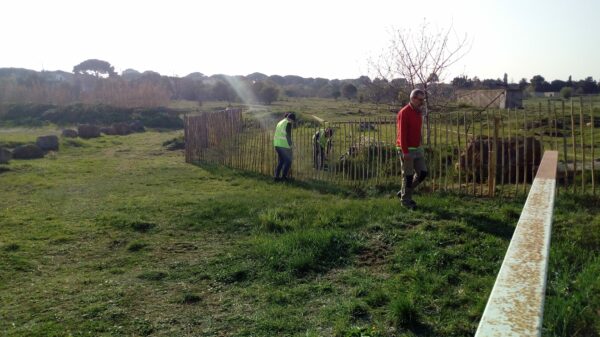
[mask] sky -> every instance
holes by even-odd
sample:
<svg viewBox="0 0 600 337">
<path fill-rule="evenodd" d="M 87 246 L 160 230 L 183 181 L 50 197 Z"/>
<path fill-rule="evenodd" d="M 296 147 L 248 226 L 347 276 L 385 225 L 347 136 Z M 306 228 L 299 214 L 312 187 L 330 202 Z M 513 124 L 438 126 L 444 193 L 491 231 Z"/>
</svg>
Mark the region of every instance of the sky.
<svg viewBox="0 0 600 337">
<path fill-rule="evenodd" d="M 457 36 L 467 36 L 469 43 L 468 53 L 445 72 L 441 79 L 447 82 L 456 76 L 487 78 L 502 78 L 506 72 L 509 80 L 514 82 L 540 74 L 548 80 L 567 79 L 570 74 L 576 80 L 590 76 L 600 80 L 600 26 L 597 21 L 600 10 L 600 1 L 596 0 L 445 0 L 412 1 L 398 0 L 293 0 L 168 0 L 163 1 L 103 0 L 1 0 L 0 41 L 0 67 L 72 71 L 73 67 L 87 59 L 99 59 L 110 62 L 118 73 L 129 68 L 141 71 L 152 70 L 168 76 L 184 76 L 190 73 L 242 75 L 258 72 L 268 75 L 294 75 L 335 79 L 356 78 L 362 75 L 375 76 L 368 60 L 377 58 L 390 44 L 391 34 L 394 30 L 415 31 L 426 21 L 432 32 L 452 27 Z"/>
</svg>

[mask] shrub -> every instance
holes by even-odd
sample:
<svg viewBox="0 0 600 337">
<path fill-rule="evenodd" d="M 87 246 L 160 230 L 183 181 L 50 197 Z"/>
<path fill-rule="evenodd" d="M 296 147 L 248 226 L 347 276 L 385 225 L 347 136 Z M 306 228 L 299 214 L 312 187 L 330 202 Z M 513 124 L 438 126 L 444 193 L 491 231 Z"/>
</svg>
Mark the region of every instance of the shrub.
<svg viewBox="0 0 600 337">
<path fill-rule="evenodd" d="M 14 121 L 15 123 L 19 124 L 19 122 L 31 120 L 39 120 L 42 115 L 46 111 L 50 109 L 55 108 L 55 106 L 46 104 L 35 104 L 27 103 L 25 104 L 11 104 L 6 108 L 6 112 L 0 117 L 4 120 Z"/>
<path fill-rule="evenodd" d="M 6 121 L 18 125 L 23 125 L 38 126 L 48 122 L 60 125 L 87 124 L 96 124 L 107 125 L 117 123 L 123 123 L 136 121 L 140 121 L 145 125 L 151 127 L 170 129 L 183 128 L 183 123 L 182 119 L 178 117 L 177 113 L 165 108 L 147 108 L 139 109 L 118 107 L 102 104 L 89 104 L 77 103 L 63 106 L 59 106 L 47 104 L 33 104 L 29 103 L 25 104 L 20 104 L 13 104 L 3 107 L 3 112 L 0 116 L 0 121 Z"/>
<path fill-rule="evenodd" d="M 201 297 L 197 295 L 190 293 L 185 293 L 182 298 L 179 302 L 182 304 L 193 304 L 197 303 L 201 301 Z"/>
<path fill-rule="evenodd" d="M 157 113 L 159 114 L 154 114 L 142 116 L 141 121 L 145 126 L 157 128 L 176 129 L 183 128 L 183 120 L 177 116 L 173 116 L 165 113 Z"/>
<path fill-rule="evenodd" d="M 569 87 L 564 87 L 560 90 L 560 94 L 562 98 L 567 99 L 571 98 L 573 94 L 573 88 Z"/>
<path fill-rule="evenodd" d="M 147 246 L 147 244 L 140 242 L 132 242 L 127 248 L 128 251 L 132 252 L 136 252 L 141 250 Z"/>
<path fill-rule="evenodd" d="M 392 301 L 390 305 L 390 311 L 391 319 L 396 326 L 400 328 L 410 328 L 415 326 L 418 324 L 419 316 L 417 309 L 417 307 L 412 298 L 405 295 L 401 295 Z"/>
<path fill-rule="evenodd" d="M 374 308 L 379 307 L 381 307 L 385 305 L 389 302 L 389 296 L 384 292 L 380 290 L 377 290 L 367 296 L 366 300 L 367 304 L 372 307 Z"/>
</svg>

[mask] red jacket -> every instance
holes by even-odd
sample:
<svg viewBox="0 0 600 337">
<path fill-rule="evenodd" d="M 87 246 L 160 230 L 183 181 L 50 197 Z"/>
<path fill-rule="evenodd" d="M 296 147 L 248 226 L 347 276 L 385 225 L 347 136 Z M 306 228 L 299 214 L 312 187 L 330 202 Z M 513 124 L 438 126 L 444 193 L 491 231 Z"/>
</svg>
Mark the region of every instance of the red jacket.
<svg viewBox="0 0 600 337">
<path fill-rule="evenodd" d="M 396 146 L 401 148 L 403 153 L 405 154 L 409 153 L 409 147 L 419 147 L 421 139 L 422 117 L 421 113 L 417 111 L 409 104 L 408 104 L 400 110 L 397 115 L 397 135 Z"/>
</svg>

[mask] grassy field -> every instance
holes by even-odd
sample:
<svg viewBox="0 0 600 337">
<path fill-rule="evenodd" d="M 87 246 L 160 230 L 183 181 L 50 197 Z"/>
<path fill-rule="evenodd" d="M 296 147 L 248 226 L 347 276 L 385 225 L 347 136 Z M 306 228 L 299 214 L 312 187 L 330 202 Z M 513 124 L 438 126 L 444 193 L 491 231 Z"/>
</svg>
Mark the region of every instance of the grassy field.
<svg viewBox="0 0 600 337">
<path fill-rule="evenodd" d="M 393 191 L 378 192 L 365 198 L 335 186 L 294 183 L 287 185 L 272 183 L 269 178 L 208 166 L 199 167 L 184 163 L 182 151 L 166 152 L 160 144 L 181 132 L 150 132 L 125 136 L 107 136 L 92 140 L 62 140 L 60 151 L 38 160 L 15 160 L 0 169 L 0 331 L 7 336 L 361 336 L 473 336 L 519 215 L 524 200 L 482 199 L 441 194 L 417 195 L 420 210 L 409 212 L 401 208 Z M 562 196 L 557 199 L 543 336 L 600 336 L 600 213 L 597 199 Z M 0 129 L 0 143 L 30 142 L 38 135 L 58 132 L 50 127 L 43 129 Z"/>
<path fill-rule="evenodd" d="M 283 117 L 284 112 L 292 111 L 307 116 L 313 115 L 330 122 L 368 117 L 383 116 L 395 116 L 395 112 L 401 107 L 386 104 L 360 103 L 355 100 L 340 99 L 336 100 L 332 99 L 316 98 L 289 98 L 274 102 L 270 105 L 249 105 L 238 103 L 231 103 L 231 107 L 242 107 L 251 113 L 259 115 L 262 113 L 273 113 Z M 188 101 L 173 101 L 170 106 L 171 108 L 187 109 L 191 111 L 212 111 L 224 109 L 230 104 L 226 102 L 216 102 L 212 101 L 204 102 L 200 107 L 196 102 Z"/>
</svg>

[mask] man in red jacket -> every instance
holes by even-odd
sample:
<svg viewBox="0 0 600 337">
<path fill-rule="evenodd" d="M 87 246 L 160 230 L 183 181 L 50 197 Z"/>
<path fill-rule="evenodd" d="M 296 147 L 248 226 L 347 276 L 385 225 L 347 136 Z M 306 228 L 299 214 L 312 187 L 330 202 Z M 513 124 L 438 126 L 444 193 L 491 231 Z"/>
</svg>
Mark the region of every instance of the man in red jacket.
<svg viewBox="0 0 600 337">
<path fill-rule="evenodd" d="M 427 169 L 423 149 L 421 146 L 422 110 L 425 99 L 425 92 L 420 89 L 414 89 L 410 95 L 410 102 L 397 113 L 397 138 L 396 145 L 401 159 L 402 169 L 402 189 L 397 194 L 400 198 L 403 205 L 408 208 L 413 209 L 416 207 L 416 203 L 412 200 L 413 189 L 427 177 Z"/>
</svg>

